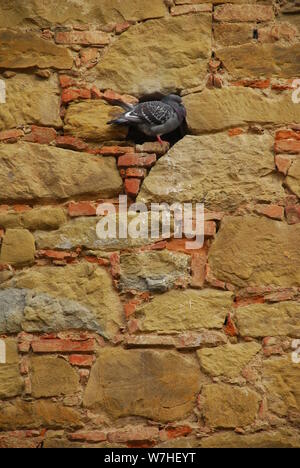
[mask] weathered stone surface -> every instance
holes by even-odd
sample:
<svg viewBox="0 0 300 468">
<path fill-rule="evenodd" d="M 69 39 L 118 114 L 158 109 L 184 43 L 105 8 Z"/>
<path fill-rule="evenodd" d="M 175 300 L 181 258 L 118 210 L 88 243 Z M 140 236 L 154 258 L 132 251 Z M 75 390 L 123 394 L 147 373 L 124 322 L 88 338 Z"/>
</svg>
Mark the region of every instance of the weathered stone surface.
<svg viewBox="0 0 300 468">
<path fill-rule="evenodd" d="M 67 395 L 72 394 L 79 390 L 79 378 L 77 373 L 75 370 L 65 359 L 56 357 L 44 357 L 33 357 L 31 360 L 31 374 L 32 396 L 36 398 L 56 396 L 59 395 Z"/>
<path fill-rule="evenodd" d="M 20 400 L 15 400 L 14 402 L 0 403 L 0 430 L 14 430 L 24 428 L 32 429 L 41 427 L 50 428 L 78 428 L 82 426 L 79 414 L 73 409 L 64 407 L 62 404 L 44 400 L 40 400 L 32 402 L 27 402 Z"/>
<path fill-rule="evenodd" d="M 226 134 L 218 134 L 198 137 L 188 135 L 175 145 L 168 153 L 160 159 L 144 182 L 137 201 L 148 202 L 169 202 L 205 201 L 205 207 L 209 209 L 226 210 L 231 210 L 244 203 L 256 200 L 268 202 L 283 198 L 284 194 L 281 181 L 272 174 L 274 167 L 274 156 L 272 150 L 273 139 L 268 135 L 240 135 L 232 139 Z"/>
<path fill-rule="evenodd" d="M 230 378 L 238 377 L 243 369 L 260 350 L 261 346 L 254 342 L 249 343 L 229 344 L 214 348 L 204 348 L 197 351 L 198 356 L 202 370 L 214 376 L 223 375 Z"/>
<path fill-rule="evenodd" d="M 0 131 L 17 127 L 28 124 L 34 124 L 46 126 L 62 127 L 62 122 L 59 114 L 60 110 L 60 102 L 58 82 L 56 77 L 52 77 L 48 80 L 44 81 L 32 75 L 19 74 L 11 78 L 5 80 L 6 92 L 6 103 L 0 105 Z"/>
<path fill-rule="evenodd" d="M 19 361 L 17 349 L 17 341 L 11 338 L 8 338 L 4 340 L 6 352 L 6 364 L 0 363 L 0 399 L 14 397 L 21 394 L 23 390 L 23 382 L 19 370 Z"/>
<path fill-rule="evenodd" d="M 253 21 L 263 22 L 270 21 L 274 20 L 274 10 L 272 5 L 242 5 L 235 5 L 225 4 L 227 5 L 217 6 L 214 11 L 214 19 L 217 21 L 226 21 L 231 22 L 242 21 L 246 22 Z"/>
<path fill-rule="evenodd" d="M 87 324 L 92 314 L 94 321 L 90 323 L 94 330 L 99 325 L 103 333 L 108 336 L 114 335 L 122 323 L 122 308 L 117 294 L 113 288 L 111 278 L 105 269 L 90 264 L 82 263 L 75 265 L 69 265 L 63 268 L 44 267 L 40 268 L 33 268 L 16 274 L 12 280 L 0 286 L 22 289 L 30 289 L 63 300 L 75 301 L 77 305 L 67 302 L 51 303 L 47 306 L 47 296 L 38 298 L 29 304 L 28 308 L 25 307 L 26 329 L 35 328 L 39 329 L 41 325 L 40 321 L 45 320 L 45 327 L 54 328 L 64 327 L 77 328 L 81 325 L 88 328 Z M 16 297 L 17 311 L 22 309 L 22 298 Z M 85 316 L 86 312 L 78 306 L 86 307 L 91 313 Z M 38 313 L 39 303 L 43 305 L 43 310 Z M 57 316 L 51 317 L 52 311 L 56 311 Z M 73 309 L 73 317 L 70 315 Z"/>
<path fill-rule="evenodd" d="M 213 427 L 228 428 L 242 427 L 250 424 L 254 422 L 259 408 L 260 396 L 255 392 L 247 388 L 241 388 L 223 384 L 212 384 L 203 386 L 202 396 L 204 399 L 204 416 L 208 425 Z"/>
<path fill-rule="evenodd" d="M 23 229 L 7 229 L 2 242 L 0 257 L 0 263 L 9 264 L 19 266 L 30 264 L 34 263 L 35 249 L 35 243 L 34 238 L 31 233 L 27 230 Z"/>
<path fill-rule="evenodd" d="M 90 0 L 87 2 L 84 0 L 67 0 L 62 4 L 60 0 L 50 0 L 42 3 L 38 0 L 2 0 L 0 7 L 0 27 L 12 27 L 24 25 L 36 25 L 40 27 L 44 27 L 57 24 L 66 24 L 93 23 L 103 25 L 110 22 L 141 21 L 150 18 L 162 17 L 167 11 L 163 0 L 153 0 L 150 4 L 148 0 L 100 0 Z"/>
<path fill-rule="evenodd" d="M 116 125 L 107 125 L 107 122 L 118 115 L 125 111 L 119 107 L 113 106 L 102 100 L 94 100 L 71 104 L 68 109 L 65 118 L 65 125 L 64 129 L 66 133 L 85 139 L 97 141 L 122 140 L 126 138 L 128 131 L 128 127 Z"/>
<path fill-rule="evenodd" d="M 55 198 L 66 199 L 75 195 L 92 194 L 108 197 L 118 195 L 122 188 L 122 181 L 117 170 L 115 159 L 110 157 L 105 158 L 84 153 L 80 153 L 68 150 L 31 143 L 19 143 L 0 148 L 0 200 L 3 201 L 8 199 L 17 200 L 51 199 Z M 22 172 L 18 169 L 22 166 Z M 7 184 L 8 179 L 11 183 Z"/>
<path fill-rule="evenodd" d="M 296 430 L 288 429 L 279 429 L 277 430 L 260 432 L 252 434 L 241 435 L 234 432 L 224 432 L 201 439 L 200 447 L 207 448 L 295 448 L 300 446 L 299 435 Z"/>
<path fill-rule="evenodd" d="M 126 289 L 148 290 L 162 292 L 170 289 L 179 278 L 187 281 L 189 274 L 190 256 L 183 254 L 173 253 L 165 250 L 160 252 L 155 252 L 131 254 L 125 254 L 121 256 L 121 269 L 120 284 L 121 288 Z"/>
<path fill-rule="evenodd" d="M 202 328 L 222 328 L 226 317 L 232 306 L 232 293 L 206 289 L 202 290 L 193 290 L 189 289 L 183 291 L 173 290 L 162 295 L 157 296 L 149 303 L 142 306 L 139 311 L 143 319 L 140 326 L 143 331 L 158 331 L 167 333 L 185 330 L 198 330 Z"/>
<path fill-rule="evenodd" d="M 281 416 L 285 416 L 287 413 L 292 412 L 295 419 L 296 414 L 300 422 L 300 389 L 299 385 L 300 377 L 300 368 L 299 364 L 293 363 L 290 355 L 285 357 L 275 358 L 264 361 L 263 370 L 263 383 L 266 389 L 269 409 Z"/>
<path fill-rule="evenodd" d="M 220 279 L 242 287 L 254 285 L 275 285 L 285 287 L 300 286 L 300 272 L 299 268 L 300 254 L 298 246 L 300 241 L 300 225 L 288 225 L 284 223 L 266 218 L 250 216 L 239 217 L 225 216 L 222 221 L 221 228 L 210 250 L 209 257 L 209 263 L 215 276 Z"/>
<path fill-rule="evenodd" d="M 45 68 L 52 67 L 58 69 L 71 69 L 73 64 L 73 59 L 72 55 L 68 49 L 63 47 L 58 46 L 49 41 L 43 39 L 34 33 L 8 30 L 0 30 L 0 68 L 20 69 L 34 67 Z"/>
<path fill-rule="evenodd" d="M 84 406 L 90 408 L 98 408 L 104 409 L 115 418 L 130 416 L 139 416 L 165 422 L 181 419 L 191 411 L 195 402 L 195 398 L 200 386 L 200 375 L 199 368 L 195 360 L 175 352 L 164 351 L 160 352 L 149 350 L 144 351 L 113 349 L 103 349 L 93 368 L 84 396 Z"/>
<path fill-rule="evenodd" d="M 265 77 L 269 76 L 283 78 L 293 78 L 299 76 L 300 72 L 300 51 L 299 44 L 294 44 L 289 46 L 285 46 L 280 44 L 247 44 L 219 49 L 217 55 L 232 78 L 236 79 L 253 77 L 256 78 L 263 76 Z"/>
<path fill-rule="evenodd" d="M 262 337 L 267 336 L 283 336 L 287 335 L 300 337 L 300 303 L 293 301 L 285 301 L 274 304 L 252 304 L 243 307 L 239 307 L 236 312 L 237 323 L 240 334 L 244 336 Z"/>
<path fill-rule="evenodd" d="M 160 239 L 151 239 L 151 216 L 155 216 L 147 213 L 143 213 L 140 215 L 127 215 L 128 226 L 130 227 L 131 223 L 135 223 L 136 229 L 140 233 L 140 237 L 132 237 L 129 232 L 127 238 L 120 238 L 118 234 L 120 225 L 124 226 L 123 222 L 117 214 L 115 219 L 116 223 L 116 236 L 106 238 L 98 237 L 96 227 L 101 218 L 87 217 L 81 217 L 70 221 L 61 226 L 57 231 L 48 232 L 36 231 L 34 235 L 35 237 L 37 248 L 42 249 L 46 248 L 55 249 L 71 249 L 79 246 L 83 246 L 89 249 L 96 250 L 118 250 L 139 247 L 149 244 Z"/>
<path fill-rule="evenodd" d="M 241 23 L 234 24 L 228 23 L 214 23 L 214 37 L 218 46 L 224 47 L 225 46 L 244 44 L 253 40 L 253 24 Z"/>
<path fill-rule="evenodd" d="M 299 158 L 295 160 L 294 160 L 288 172 L 288 176 L 287 176 L 285 181 L 290 190 L 300 198 L 300 158 Z"/>
<path fill-rule="evenodd" d="M 173 92 L 177 89 L 191 88 L 200 85 L 206 74 L 208 60 L 211 55 L 211 14 L 194 14 L 196 15 L 181 16 L 148 21 L 134 26 L 124 33 L 110 48 L 97 67 L 98 80 L 102 88 L 112 88 L 122 92 L 137 95 L 160 91 L 164 93 Z M 147 55 L 143 52 L 147 49 Z"/>
<path fill-rule="evenodd" d="M 45 230 L 58 229 L 67 219 L 65 211 L 61 208 L 57 207 L 43 207 L 41 208 L 36 208 L 20 213 L 14 211 L 10 211 L 2 213 L 0 213 L 0 226 L 5 229 L 10 228 L 20 228 L 22 227 L 31 230 L 35 230 L 40 229 Z"/>
<path fill-rule="evenodd" d="M 269 97 L 263 96 L 258 90 L 236 86 L 219 89 L 211 89 L 206 88 L 203 92 L 189 95 L 184 98 L 184 103 L 187 109 L 187 122 L 191 132 L 194 134 L 200 134 L 206 132 L 217 131 L 227 128 L 247 125 L 252 122 L 263 124 L 280 124 L 291 123 L 300 121 L 300 106 L 296 106 L 293 102 L 290 94 Z M 233 137 L 230 142 L 234 144 Z"/>
<path fill-rule="evenodd" d="M 103 331 L 101 324 L 97 320 L 93 311 L 78 302 L 66 299 L 59 299 L 47 294 L 39 294 L 29 289 L 24 289 L 8 288 L 0 291 L 0 333 L 17 333 L 23 330 L 27 332 L 42 332 L 46 333 L 72 329 L 82 329 L 95 331 L 101 335 Z"/>
</svg>

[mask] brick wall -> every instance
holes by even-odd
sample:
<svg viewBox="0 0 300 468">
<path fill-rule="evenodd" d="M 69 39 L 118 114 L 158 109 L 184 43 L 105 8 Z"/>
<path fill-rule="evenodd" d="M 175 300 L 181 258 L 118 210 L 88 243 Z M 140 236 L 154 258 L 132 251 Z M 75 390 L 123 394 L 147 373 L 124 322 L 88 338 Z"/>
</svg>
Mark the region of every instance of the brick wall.
<svg viewBox="0 0 300 468">
<path fill-rule="evenodd" d="M 0 447 L 118 447 L 300 447 L 300 364 L 291 360 L 300 334 L 300 104 L 292 101 L 294 79 L 300 78 L 300 1 L 246 1 L 206 3 L 200 0 L 109 0 L 65 1 L 49 0 L 38 6 L 35 0 L 0 1 L 0 79 L 7 98 L 0 101 L 0 338 L 6 347 L 6 364 L 0 364 Z M 104 200 L 118 205 L 118 195 L 127 193 L 132 202 L 205 202 L 205 242 L 201 250 L 186 250 L 185 239 L 165 238 L 147 242 L 123 240 L 99 242 L 96 236 L 97 206 Z M 154 143 L 135 144 L 125 128 L 105 125 L 120 109 L 110 104 L 117 98 L 131 103 L 149 93 L 181 91 L 187 110 L 188 134 L 171 148 Z"/>
</svg>

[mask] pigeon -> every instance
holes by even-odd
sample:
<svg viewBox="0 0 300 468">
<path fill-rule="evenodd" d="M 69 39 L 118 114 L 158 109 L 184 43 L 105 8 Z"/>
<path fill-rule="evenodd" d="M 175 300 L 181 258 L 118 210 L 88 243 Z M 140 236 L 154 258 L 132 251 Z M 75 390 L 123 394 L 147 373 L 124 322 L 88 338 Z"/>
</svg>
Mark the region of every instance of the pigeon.
<svg viewBox="0 0 300 468">
<path fill-rule="evenodd" d="M 137 127 L 140 131 L 149 136 L 156 136 L 159 142 L 163 145 L 162 135 L 169 133 L 181 126 L 186 116 L 186 110 L 179 95 L 173 94 L 169 94 L 160 100 L 148 101 L 133 105 L 121 102 L 118 102 L 118 105 L 122 106 L 125 112 L 118 117 L 108 122 L 108 124 L 131 125 Z"/>
</svg>

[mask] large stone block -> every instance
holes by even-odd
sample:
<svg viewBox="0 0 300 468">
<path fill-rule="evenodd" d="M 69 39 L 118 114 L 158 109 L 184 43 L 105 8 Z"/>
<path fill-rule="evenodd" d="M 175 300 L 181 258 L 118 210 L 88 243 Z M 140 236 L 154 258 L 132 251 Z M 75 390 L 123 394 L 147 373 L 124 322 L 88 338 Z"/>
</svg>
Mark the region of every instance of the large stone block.
<svg viewBox="0 0 300 468">
<path fill-rule="evenodd" d="M 122 140 L 126 138 L 128 131 L 127 127 L 116 125 L 107 125 L 107 122 L 111 120 L 115 116 L 120 114 L 125 111 L 118 107 L 110 105 L 104 101 L 100 100 L 96 101 L 88 101 L 71 104 L 68 109 L 65 118 L 65 125 L 64 129 L 66 133 L 89 140 L 99 141 Z"/>
<path fill-rule="evenodd" d="M 157 331 L 166 333 L 179 332 L 183 330 L 199 330 L 202 328 L 222 328 L 226 317 L 232 306 L 232 302 L 233 298 L 232 293 L 208 289 L 200 290 L 187 289 L 183 291 L 173 290 L 162 295 L 155 296 L 151 302 L 144 305 L 138 310 L 141 320 L 140 326 L 142 330 L 148 332 L 153 331 Z"/>
<path fill-rule="evenodd" d="M 60 403 L 55 403 L 48 400 L 38 400 L 33 402 L 29 402 L 20 400 L 15 400 L 12 402 L 0 403 L 0 429 L 2 430 L 31 429 L 40 428 L 40 427 L 53 429 L 62 428 L 72 428 L 74 429 L 82 427 L 79 413 L 73 409 L 65 407 Z"/>
<path fill-rule="evenodd" d="M 29 289 L 6 288 L 0 291 L 0 333 L 17 333 L 23 330 L 30 333 L 37 332 L 47 333 L 58 332 L 63 330 L 78 329 L 89 330 L 94 331 L 100 334 L 104 334 L 103 324 L 98 321 L 93 310 L 82 304 L 76 301 L 67 299 L 60 299 L 44 293 L 39 294 L 35 290 Z"/>
<path fill-rule="evenodd" d="M 48 397 L 62 395 L 68 395 L 76 393 L 79 389 L 79 378 L 77 373 L 65 359 L 54 357 L 33 357 L 31 360 L 31 374 L 32 396 L 35 398 Z"/>
<path fill-rule="evenodd" d="M 97 194 L 104 197 L 116 196 L 122 191 L 122 180 L 117 169 L 115 159 L 111 157 L 102 157 L 33 143 L 20 143 L 0 147 L 0 200 L 33 200 L 66 199 L 73 196 L 88 194 Z M 7 184 L 8 179 L 11 183 Z M 22 165 L 22 171 L 19 170 Z"/>
<path fill-rule="evenodd" d="M 120 286 L 124 289 L 147 290 L 163 292 L 171 288 L 178 279 L 188 280 L 189 274 L 190 256 L 183 254 L 166 251 L 157 252 L 125 254 L 121 256 L 121 267 Z"/>
<path fill-rule="evenodd" d="M 113 289 L 111 277 L 105 269 L 86 263 L 74 265 L 69 265 L 63 268 L 48 267 L 34 268 L 16 274 L 12 280 L 1 285 L 2 288 L 30 289 L 57 299 L 73 301 L 78 305 L 66 302 L 56 303 L 51 303 L 47 297 L 40 297 L 28 303 L 29 307 L 25 309 L 25 319 L 27 314 L 27 326 L 40 328 L 43 320 L 46 327 L 65 328 L 67 326 L 76 328 L 87 323 L 84 317 L 85 311 L 78 306 L 86 307 L 90 311 L 90 315 L 85 315 L 94 320 L 91 324 L 93 329 L 97 329 L 97 323 L 104 335 L 111 337 L 117 332 L 122 323 L 122 308 L 118 295 Z M 22 310 L 22 298 L 16 297 L 17 311 Z M 42 304 L 42 310 L 38 313 L 39 308 Z M 56 316 L 51 316 L 56 309 Z M 12 292 L 12 298 L 16 295 Z"/>
<path fill-rule="evenodd" d="M 285 287 L 300 286 L 300 272 L 299 268 L 300 254 L 298 246 L 300 242 L 300 225 L 288 225 L 282 222 L 253 216 L 236 217 L 226 216 L 223 220 L 219 231 L 209 253 L 209 263 L 215 275 L 220 279 L 241 287 L 261 285 L 273 285 Z"/>
<path fill-rule="evenodd" d="M 62 3 L 60 0 L 49 0 L 45 3 L 38 0 L 1 0 L 0 11 L 0 27 L 30 26 L 37 25 L 37 27 L 47 27 L 51 25 L 87 23 L 92 23 L 102 25 L 112 22 L 116 22 L 121 23 L 125 21 L 142 21 L 151 18 L 163 17 L 167 10 L 163 0 L 152 0 L 150 4 L 148 0 L 100 0 L 91 0 L 87 1 L 83 0 L 67 0 Z"/>
<path fill-rule="evenodd" d="M 52 67 L 58 69 L 71 69 L 73 64 L 73 58 L 71 52 L 66 48 L 58 46 L 47 40 L 43 39 L 36 34 L 31 32 L 27 32 L 7 30 L 0 30 L 0 68 L 21 69 L 36 67 L 43 68 Z"/>
<path fill-rule="evenodd" d="M 17 348 L 17 341 L 12 338 L 6 338 L 4 341 L 5 345 L 6 363 L 0 363 L 0 399 L 10 398 L 21 394 L 23 390 L 23 381 L 20 374 L 19 367 L 19 360 Z"/>
<path fill-rule="evenodd" d="M 18 266 L 22 266 L 34 263 L 35 253 L 35 243 L 33 235 L 27 230 L 23 229 L 7 229 L 2 242 L 1 248 L 0 259 L 0 263 L 13 265 Z"/>
<path fill-rule="evenodd" d="M 254 342 L 249 342 L 251 343 L 228 344 L 214 348 L 206 348 L 200 349 L 197 353 L 202 370 L 213 376 L 217 376 L 222 375 L 231 378 L 238 377 L 243 369 L 260 350 L 261 346 Z"/>
<path fill-rule="evenodd" d="M 206 422 L 209 426 L 221 428 L 233 428 L 246 426 L 254 422 L 257 414 L 261 397 L 255 392 L 248 388 L 241 388 L 224 384 L 211 384 L 204 386 L 201 396 L 203 397 L 204 401 L 203 411 Z"/>
<path fill-rule="evenodd" d="M 187 110 L 187 122 L 191 132 L 194 134 L 201 134 L 205 132 L 218 131 L 227 128 L 241 126 L 248 126 L 248 124 L 253 122 L 264 125 L 269 124 L 286 124 L 300 121 L 300 106 L 295 105 L 292 100 L 291 92 L 283 95 L 266 97 L 256 90 L 237 86 L 233 86 L 220 89 L 211 89 L 206 88 L 203 92 L 194 94 L 187 95 L 183 100 Z M 234 144 L 233 137 L 230 142 Z"/>
<path fill-rule="evenodd" d="M 97 68 L 97 78 L 102 88 L 112 88 L 119 91 L 136 95 L 141 95 L 159 91 L 165 93 L 197 86 L 201 84 L 207 72 L 207 63 L 211 55 L 211 14 L 194 14 L 196 15 L 181 16 L 148 21 L 134 26 L 120 36 L 118 40 L 111 45 L 99 64 Z"/>
<path fill-rule="evenodd" d="M 300 158 L 296 158 L 293 162 L 288 172 L 288 176 L 286 178 L 286 183 L 289 189 L 300 198 Z M 298 103 L 298 107 L 300 107 L 299 105 Z"/>
<path fill-rule="evenodd" d="M 300 338 L 300 303 L 293 301 L 285 301 L 275 304 L 252 304 L 243 307 L 239 307 L 236 311 L 236 315 L 239 332 L 242 336 L 262 337 L 269 336 L 284 336 L 288 335 L 297 337 L 298 335 Z"/>
<path fill-rule="evenodd" d="M 102 408 L 115 418 L 130 416 L 139 416 L 163 422 L 172 421 L 184 418 L 192 409 L 198 392 L 200 388 L 200 374 L 198 365 L 194 359 L 175 352 L 146 350 L 145 351 L 112 349 L 103 349 L 93 368 L 84 396 L 84 406 L 90 408 Z"/>
<path fill-rule="evenodd" d="M 256 433 L 243 435 L 232 432 L 223 432 L 201 439 L 200 446 L 204 448 L 295 448 L 300 446 L 299 437 L 299 433 L 295 430 L 286 428 L 288 429 L 278 429 L 270 431 L 263 431 Z"/>
<path fill-rule="evenodd" d="M 300 389 L 299 385 L 300 379 L 300 368 L 299 363 L 293 363 L 290 355 L 285 357 L 273 358 L 265 361 L 263 367 L 263 383 L 266 389 L 269 409 L 282 417 L 288 414 L 296 421 L 300 422 Z"/>
<path fill-rule="evenodd" d="M 273 175 L 274 167 L 274 155 L 272 151 L 273 138 L 268 135 L 240 135 L 234 138 L 222 133 L 222 134 L 202 136 L 187 136 L 175 145 L 168 153 L 160 159 L 144 182 L 137 201 L 147 202 L 204 202 L 206 208 L 221 210 L 231 210 L 244 203 L 258 200 L 268 202 L 274 202 L 283 198 L 284 194 L 281 181 Z"/>
<path fill-rule="evenodd" d="M 253 44 L 245 44 L 238 46 L 227 47 L 217 50 L 217 55 L 232 78 L 236 79 L 245 78 L 273 77 L 284 78 L 294 78 L 299 76 L 300 72 L 300 48 L 298 43 L 287 46 L 280 44 Z"/>
<path fill-rule="evenodd" d="M 31 75 L 19 74 L 11 78 L 5 80 L 6 94 L 6 103 L 0 105 L 0 131 L 30 124 L 35 124 L 43 126 L 47 126 L 62 127 L 62 122 L 60 116 L 60 100 L 58 82 L 56 77 L 52 77 L 48 80 L 43 80 Z"/>
</svg>

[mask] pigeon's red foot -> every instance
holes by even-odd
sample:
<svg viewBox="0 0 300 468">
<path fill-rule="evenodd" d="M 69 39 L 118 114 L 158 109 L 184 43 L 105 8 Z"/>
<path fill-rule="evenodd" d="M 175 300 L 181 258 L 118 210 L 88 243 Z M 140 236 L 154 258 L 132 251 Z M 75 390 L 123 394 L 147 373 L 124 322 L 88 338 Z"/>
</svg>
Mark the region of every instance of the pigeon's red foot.
<svg viewBox="0 0 300 468">
<path fill-rule="evenodd" d="M 164 145 L 165 142 L 163 141 L 159 135 L 158 134 L 157 139 L 161 145 Z"/>
</svg>

